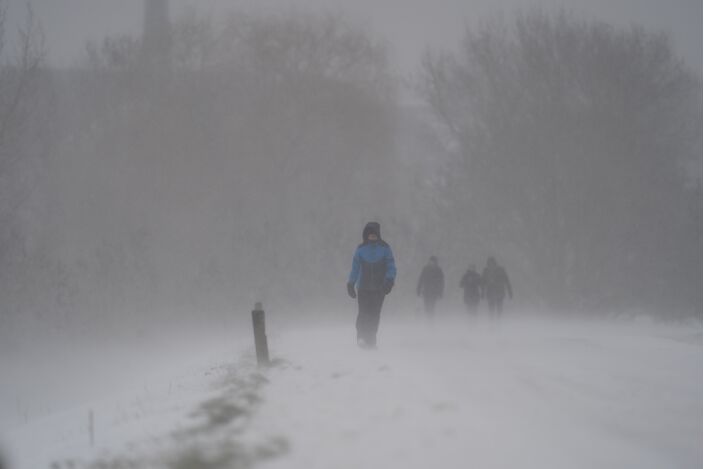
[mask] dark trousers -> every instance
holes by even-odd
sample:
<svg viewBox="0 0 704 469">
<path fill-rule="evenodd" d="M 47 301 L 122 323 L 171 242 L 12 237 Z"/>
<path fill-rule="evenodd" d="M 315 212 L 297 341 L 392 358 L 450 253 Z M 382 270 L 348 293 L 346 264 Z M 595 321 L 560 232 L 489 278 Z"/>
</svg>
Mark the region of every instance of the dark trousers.
<svg viewBox="0 0 704 469">
<path fill-rule="evenodd" d="M 503 307 L 503 297 L 489 297 L 487 298 L 489 310 L 492 316 L 498 317 L 501 315 Z"/>
<path fill-rule="evenodd" d="M 433 316 L 434 314 L 435 308 L 435 304 L 438 298 L 433 296 L 429 296 L 425 295 L 427 296 L 423 296 L 424 303 L 424 307 L 425 311 L 428 316 Z"/>
<path fill-rule="evenodd" d="M 467 310 L 470 314 L 474 314 L 477 312 L 478 306 L 480 300 L 478 296 L 465 296 L 464 300 Z"/>
<path fill-rule="evenodd" d="M 380 319 L 380 315 L 385 295 L 384 291 L 368 290 L 358 290 L 358 301 L 359 311 L 356 323 L 358 342 L 361 338 L 367 346 L 375 346 L 377 333 Z"/>
</svg>

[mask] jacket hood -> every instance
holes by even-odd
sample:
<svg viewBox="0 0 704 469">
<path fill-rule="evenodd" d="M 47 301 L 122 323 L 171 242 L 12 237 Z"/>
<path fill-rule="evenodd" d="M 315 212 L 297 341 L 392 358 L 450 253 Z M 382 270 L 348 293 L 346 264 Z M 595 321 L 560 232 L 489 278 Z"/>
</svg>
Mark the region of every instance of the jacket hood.
<svg viewBox="0 0 704 469">
<path fill-rule="evenodd" d="M 366 242 L 369 235 L 373 233 L 377 235 L 377 236 L 381 241 L 380 224 L 377 222 L 370 222 L 365 225 L 365 226 L 363 230 L 363 242 Z"/>
</svg>

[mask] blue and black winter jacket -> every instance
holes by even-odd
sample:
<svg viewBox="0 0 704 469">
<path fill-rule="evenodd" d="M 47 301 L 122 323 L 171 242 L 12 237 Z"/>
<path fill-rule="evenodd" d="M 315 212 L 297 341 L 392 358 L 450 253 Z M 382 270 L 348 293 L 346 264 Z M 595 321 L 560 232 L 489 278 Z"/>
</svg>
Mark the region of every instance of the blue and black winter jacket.
<svg viewBox="0 0 704 469">
<path fill-rule="evenodd" d="M 354 254 L 352 266 L 348 282 L 357 285 L 358 290 L 383 290 L 386 281 L 395 281 L 396 273 L 395 261 L 390 246 L 380 239 L 376 241 L 366 241 L 358 246 Z"/>
</svg>

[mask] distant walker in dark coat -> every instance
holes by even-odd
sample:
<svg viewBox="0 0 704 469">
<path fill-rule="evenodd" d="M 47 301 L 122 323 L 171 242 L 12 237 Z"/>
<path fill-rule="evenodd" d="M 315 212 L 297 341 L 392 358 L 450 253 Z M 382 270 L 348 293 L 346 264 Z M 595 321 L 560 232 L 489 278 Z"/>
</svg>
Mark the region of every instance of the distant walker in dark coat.
<svg viewBox="0 0 704 469">
<path fill-rule="evenodd" d="M 444 290 L 444 275 L 438 264 L 438 260 L 435 256 L 431 256 L 428 262 L 421 272 L 417 287 L 417 296 L 423 296 L 425 312 L 431 317 L 434 313 L 435 305 L 436 301 L 442 297 Z"/>
<path fill-rule="evenodd" d="M 489 257 L 486 266 L 483 271 L 482 276 L 482 288 L 484 297 L 487 299 L 490 313 L 497 317 L 501 315 L 503 307 L 503 302 L 506 292 L 512 300 L 512 289 L 505 269 L 499 265 L 493 257 Z"/>
<path fill-rule="evenodd" d="M 469 313 L 475 314 L 482 295 L 482 277 L 476 270 L 476 266 L 472 263 L 463 276 L 459 285 L 464 291 L 464 302 Z"/>
</svg>

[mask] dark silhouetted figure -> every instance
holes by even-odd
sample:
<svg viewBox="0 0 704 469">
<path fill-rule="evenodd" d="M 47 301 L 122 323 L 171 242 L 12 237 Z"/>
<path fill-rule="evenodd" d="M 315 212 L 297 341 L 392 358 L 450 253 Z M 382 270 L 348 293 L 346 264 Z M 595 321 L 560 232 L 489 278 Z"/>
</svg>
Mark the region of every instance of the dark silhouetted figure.
<svg viewBox="0 0 704 469">
<path fill-rule="evenodd" d="M 363 243 L 358 246 L 355 252 L 347 286 L 349 296 L 358 299 L 359 312 L 356 323 L 358 345 L 363 348 L 375 348 L 381 310 L 385 296 L 390 292 L 394 284 L 396 273 L 395 263 L 392 251 L 389 245 L 381 239 L 379 223 L 371 222 L 366 224 L 363 231 Z"/>
<path fill-rule="evenodd" d="M 417 284 L 417 295 L 423 297 L 424 303 L 424 308 L 427 315 L 433 317 L 436 301 L 442 297 L 444 290 L 444 275 L 435 256 L 431 256 L 428 262 L 422 271 Z"/>
<path fill-rule="evenodd" d="M 496 261 L 493 257 L 489 257 L 486 266 L 483 271 L 482 276 L 482 285 L 483 295 L 487 300 L 490 312 L 493 316 L 497 317 L 501 315 L 503 307 L 503 302 L 506 292 L 512 300 L 512 289 L 506 272 L 504 268 L 498 265 Z"/>
<path fill-rule="evenodd" d="M 482 277 L 476 270 L 476 266 L 472 263 L 463 276 L 459 285 L 464 291 L 464 302 L 469 313 L 475 314 L 482 295 Z"/>
</svg>

